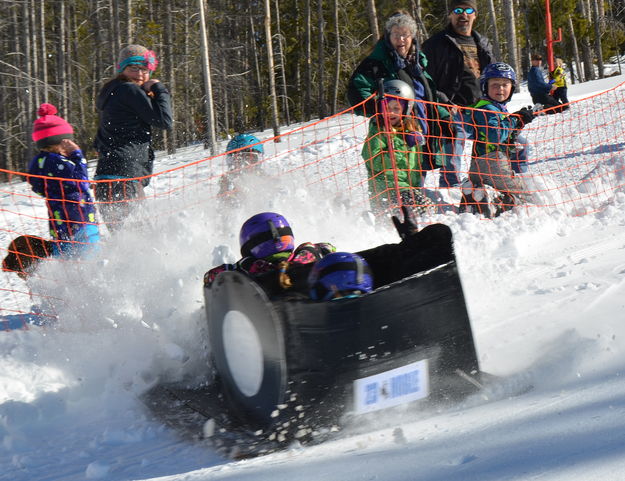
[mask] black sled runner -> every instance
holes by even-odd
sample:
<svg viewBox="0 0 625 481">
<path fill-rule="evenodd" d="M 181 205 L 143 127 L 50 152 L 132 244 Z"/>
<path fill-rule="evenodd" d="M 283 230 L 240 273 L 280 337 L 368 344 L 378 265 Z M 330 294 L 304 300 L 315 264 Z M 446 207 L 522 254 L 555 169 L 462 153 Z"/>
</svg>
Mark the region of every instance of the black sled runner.
<svg viewBox="0 0 625 481">
<path fill-rule="evenodd" d="M 214 420 L 231 433 L 238 430 L 248 440 L 256 437 L 280 447 L 295 439 L 306 441 L 329 426 L 340 425 L 343 415 L 358 416 L 409 403 L 427 403 L 458 400 L 482 387 L 473 337 L 455 257 L 450 228 L 441 224 L 435 224 L 405 238 L 401 243 L 383 245 L 358 253 L 365 258 L 373 273 L 375 290 L 359 297 L 320 302 L 308 299 L 306 281 L 311 265 L 293 266 L 287 273 L 292 284 L 289 289 L 282 288 L 276 272 L 253 278 L 237 271 L 222 272 L 205 292 L 209 341 L 216 378 L 209 401 L 187 391 L 189 404 L 209 418 L 216 408 L 222 412 Z M 184 401 L 184 391 L 171 391 L 172 396 Z"/>
</svg>

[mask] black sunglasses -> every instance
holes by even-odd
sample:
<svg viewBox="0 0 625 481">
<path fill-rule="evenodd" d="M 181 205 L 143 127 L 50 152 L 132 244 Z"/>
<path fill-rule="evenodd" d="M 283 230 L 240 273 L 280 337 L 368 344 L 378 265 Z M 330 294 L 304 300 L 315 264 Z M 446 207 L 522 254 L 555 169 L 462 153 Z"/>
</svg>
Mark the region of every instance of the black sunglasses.
<svg viewBox="0 0 625 481">
<path fill-rule="evenodd" d="M 465 13 L 469 15 L 475 13 L 476 10 L 474 8 L 470 7 L 465 8 L 459 7 L 452 9 L 453 14 L 460 15 L 463 13 Z"/>
</svg>

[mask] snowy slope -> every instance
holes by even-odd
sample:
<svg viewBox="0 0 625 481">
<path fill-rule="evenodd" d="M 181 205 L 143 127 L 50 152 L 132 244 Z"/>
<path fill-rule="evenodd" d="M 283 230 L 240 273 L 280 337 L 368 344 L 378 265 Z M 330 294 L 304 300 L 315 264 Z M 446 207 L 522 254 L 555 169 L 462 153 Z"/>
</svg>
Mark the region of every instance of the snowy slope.
<svg viewBox="0 0 625 481">
<path fill-rule="evenodd" d="M 0 479 L 23 481 L 103 479 L 112 481 L 165 479 L 173 481 L 236 480 L 463 480 L 625 480 L 625 326 L 625 193 L 618 193 L 602 213 L 580 217 L 536 211 L 503 216 L 490 223 L 469 215 L 446 217 L 454 233 L 456 251 L 482 368 L 506 379 L 488 392 L 472 397 L 458 406 L 424 412 L 408 411 L 364 425 L 348 426 L 331 442 L 234 463 L 217 455 L 208 444 L 187 442 L 149 416 L 136 397 L 157 379 L 200 379 L 206 376 L 206 354 L 203 342 L 201 276 L 213 263 L 212 248 L 220 243 L 236 248 L 236 239 L 209 212 L 200 218 L 183 216 L 175 223 L 150 225 L 142 235 L 121 234 L 89 271 L 69 272 L 64 295 L 79 289 L 89 301 L 78 301 L 64 311 L 59 328 L 0 333 L 0 354 L 4 368 L 0 376 Z M 390 227 L 376 230 L 341 213 L 329 219 L 299 205 L 283 206 L 300 240 L 329 240 L 344 250 L 355 250 L 398 239 Z M 570 99 L 581 98 L 625 80 L 621 77 L 570 87 Z M 190 150 L 163 161 L 168 166 L 202 157 L 201 153 Z M 528 103 L 526 92 L 518 95 L 511 109 Z M 533 390 L 517 394 L 530 384 Z"/>
</svg>

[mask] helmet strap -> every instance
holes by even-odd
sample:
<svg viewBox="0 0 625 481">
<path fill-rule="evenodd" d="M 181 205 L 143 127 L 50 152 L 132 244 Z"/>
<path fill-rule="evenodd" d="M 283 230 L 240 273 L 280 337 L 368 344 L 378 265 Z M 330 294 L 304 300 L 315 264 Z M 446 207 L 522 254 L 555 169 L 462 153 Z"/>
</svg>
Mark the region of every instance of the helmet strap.
<svg viewBox="0 0 625 481">
<path fill-rule="evenodd" d="M 276 227 L 274 223 L 270 220 L 268 223 L 270 227 L 270 230 L 259 233 L 253 236 L 244 243 L 241 247 L 241 252 L 244 257 L 251 256 L 251 250 L 264 242 L 271 240 L 277 240 L 286 235 L 293 236 L 293 233 L 290 226 L 280 227 Z"/>
</svg>

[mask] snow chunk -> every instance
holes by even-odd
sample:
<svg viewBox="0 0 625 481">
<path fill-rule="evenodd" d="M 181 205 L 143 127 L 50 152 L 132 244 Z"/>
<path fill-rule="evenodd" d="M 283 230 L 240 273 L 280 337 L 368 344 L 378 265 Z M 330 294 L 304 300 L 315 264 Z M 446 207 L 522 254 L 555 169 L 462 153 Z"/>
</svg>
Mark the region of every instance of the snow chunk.
<svg viewBox="0 0 625 481">
<path fill-rule="evenodd" d="M 97 461 L 89 464 L 86 469 L 85 473 L 86 479 L 101 479 L 108 475 L 110 468 L 108 464 L 101 462 Z"/>
</svg>

